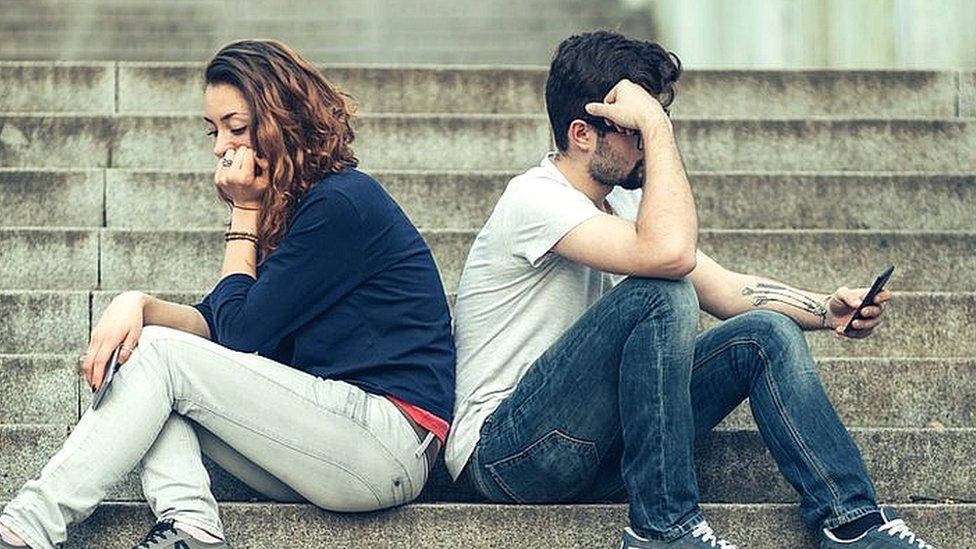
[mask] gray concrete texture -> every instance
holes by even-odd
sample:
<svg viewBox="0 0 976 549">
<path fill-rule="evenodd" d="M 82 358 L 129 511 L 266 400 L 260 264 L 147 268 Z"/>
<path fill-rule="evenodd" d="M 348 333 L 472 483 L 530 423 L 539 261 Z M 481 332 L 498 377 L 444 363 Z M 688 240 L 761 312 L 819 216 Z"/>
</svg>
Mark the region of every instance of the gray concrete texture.
<svg viewBox="0 0 976 549">
<path fill-rule="evenodd" d="M 699 217 L 699 226 L 706 229 L 840 229 L 954 231 L 976 229 L 976 176 L 959 174 L 862 174 L 732 173 L 694 172 L 689 174 Z M 107 170 L 44 170 L 0 168 L 1 227 L 99 227 L 104 225 L 117 229 L 214 228 L 224 226 L 229 218 L 229 210 L 217 197 L 211 172 Z M 514 172 L 478 172 L 374 171 L 370 174 L 382 183 L 419 228 L 480 229 Z"/>
<path fill-rule="evenodd" d="M 842 229 L 951 231 L 976 229 L 976 177 L 970 174 L 713 173 L 693 172 L 689 174 L 701 229 Z M 98 170 L 0 168 L 0 206 L 3 227 L 102 227 L 122 229 L 212 228 L 226 225 L 230 211 L 215 193 L 212 172 L 146 171 L 116 169 Z M 510 178 L 518 172 L 408 171 L 371 171 L 420 228 L 480 229 Z"/>
<path fill-rule="evenodd" d="M 765 119 L 687 118 L 675 120 L 675 132 L 688 169 L 703 171 L 903 171 L 948 172 L 973 171 L 976 160 L 976 123 L 962 119 Z M 0 167 L 107 167 L 193 170 L 212 169 L 216 163 L 201 119 L 190 115 L 155 116 L 40 114 L 0 114 Z M 550 147 L 547 119 L 538 115 L 365 115 L 356 122 L 358 135 L 354 148 L 366 169 L 481 170 L 519 170 L 536 163 Z"/>
<path fill-rule="evenodd" d="M 747 71 L 689 70 L 679 79 L 673 113 L 685 116 L 789 116 L 812 115 L 847 116 L 923 116 L 936 117 L 973 116 L 972 108 L 958 109 L 960 99 L 970 105 L 973 72 L 937 71 Z M 198 112 L 202 109 L 203 63 L 120 62 L 116 63 L 28 62 L 0 62 L 0 112 L 56 112 L 125 113 Z M 318 66 L 325 76 L 356 99 L 362 112 L 430 113 L 507 113 L 544 114 L 543 97 L 547 66 L 366 66 L 326 64 Z"/>
<path fill-rule="evenodd" d="M 36 170 L 0 169 L 0 209 L 3 213 L 2 227 L 41 227 L 45 226 L 74 227 L 96 227 L 104 225 L 105 170 L 66 169 Z"/>
<path fill-rule="evenodd" d="M 90 318 L 90 293 L 79 291 L 62 291 L 58 292 L 13 290 L 0 292 L 0 353 L 55 353 L 74 352 L 80 348 L 82 353 L 88 343 Z"/>
<path fill-rule="evenodd" d="M 909 429 L 851 428 L 850 433 L 861 450 L 881 501 L 907 503 L 915 496 L 971 498 L 973 472 L 966 458 L 976 447 L 976 429 Z M 796 493 L 779 473 L 757 430 L 720 428 L 705 437 L 696 444 L 696 473 L 703 503 L 776 503 L 797 501 Z M 0 425 L 0 439 L 4 440 L 4 459 L 0 467 L 0 498 L 11 498 L 24 482 L 37 476 L 48 459 L 59 450 L 70 430 L 62 425 L 27 424 L 23 425 Z M 425 489 L 420 501 L 484 501 L 479 495 L 466 492 L 451 481 L 440 460 Z M 225 501 L 268 501 L 267 497 L 245 486 L 208 459 L 207 465 L 212 474 L 214 495 Z M 141 501 L 142 493 L 135 469 L 112 487 L 106 499 L 110 501 Z M 601 487 L 582 487 L 574 499 L 583 502 L 600 502 L 593 497 Z"/>
<path fill-rule="evenodd" d="M 228 503 L 221 507 L 229 541 L 239 548 L 262 548 L 278 546 L 284 538 L 293 547 L 320 547 L 325 543 L 338 547 L 359 547 L 365 544 L 390 549 L 465 547 L 476 549 L 523 549 L 529 547 L 562 547 L 585 548 L 610 547 L 619 542 L 620 530 L 628 523 L 624 505 L 524 506 L 446 504 L 419 504 L 371 514 L 337 514 L 324 512 L 309 505 Z M 721 534 L 744 547 L 768 549 L 814 549 L 817 545 L 814 537 L 804 531 L 793 505 L 773 504 L 719 505 L 703 506 L 710 523 Z M 117 503 L 103 506 L 84 524 L 71 532 L 66 549 L 131 546 L 151 528 L 153 517 L 144 504 Z M 898 505 L 897 509 L 913 528 L 936 547 L 957 548 L 976 546 L 976 505 Z"/>
<path fill-rule="evenodd" d="M 868 284 L 886 264 L 896 264 L 897 272 L 889 288 L 904 291 L 976 291 L 976 280 L 970 274 L 976 267 L 976 257 L 972 253 L 976 233 L 969 231 L 927 232 L 892 231 L 772 230 L 701 229 L 698 247 L 728 268 L 740 272 L 775 278 L 796 286 L 827 291 L 845 285 L 852 287 Z M 223 229 L 152 230 L 122 229 L 0 228 L 0 289 L 128 289 L 137 287 L 170 290 L 195 290 L 215 284 L 223 256 Z M 474 230 L 425 229 L 421 231 L 437 262 L 447 292 L 454 292 L 466 257 L 476 234 Z M 934 269 L 932 261 L 937 258 L 942 266 Z"/>
</svg>

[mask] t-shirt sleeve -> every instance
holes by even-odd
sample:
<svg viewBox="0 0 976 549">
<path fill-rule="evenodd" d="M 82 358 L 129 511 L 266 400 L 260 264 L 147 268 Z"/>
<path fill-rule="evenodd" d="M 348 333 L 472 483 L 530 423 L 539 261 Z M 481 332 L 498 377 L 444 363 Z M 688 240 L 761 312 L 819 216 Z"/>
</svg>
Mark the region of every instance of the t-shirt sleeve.
<svg viewBox="0 0 976 549">
<path fill-rule="evenodd" d="M 214 327 L 214 340 L 231 349 L 248 352 L 277 346 L 282 338 L 324 312 L 362 281 L 365 257 L 361 219 L 353 204 L 340 193 L 328 192 L 309 197 L 302 202 L 278 248 L 270 253 L 257 279 L 245 273 L 233 273 L 221 279 L 209 294 Z"/>
<path fill-rule="evenodd" d="M 584 194 L 557 181 L 541 178 L 528 181 L 513 183 L 514 187 L 508 199 L 505 219 L 510 237 L 510 244 L 513 255 L 527 260 L 533 268 L 539 266 L 545 256 L 561 238 L 578 225 L 591 218 L 602 213 Z"/>
</svg>

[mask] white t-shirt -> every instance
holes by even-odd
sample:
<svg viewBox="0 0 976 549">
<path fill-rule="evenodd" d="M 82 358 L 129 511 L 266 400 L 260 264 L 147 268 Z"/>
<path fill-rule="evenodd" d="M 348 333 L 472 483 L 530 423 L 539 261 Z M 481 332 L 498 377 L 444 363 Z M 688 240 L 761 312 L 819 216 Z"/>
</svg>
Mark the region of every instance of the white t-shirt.
<svg viewBox="0 0 976 549">
<path fill-rule="evenodd" d="M 551 251 L 554 245 L 573 228 L 601 212 L 586 195 L 575 189 L 553 163 L 549 154 L 539 165 L 512 179 L 474 242 L 467 258 L 459 284 L 454 318 L 457 353 L 455 415 L 445 454 L 448 471 L 456 479 L 469 459 L 480 437 L 479 431 L 484 421 L 514 389 L 531 364 L 545 351 L 596 301 L 624 277 L 608 274 L 568 260 Z M 614 214 L 635 221 L 641 195 L 641 190 L 629 191 L 617 187 L 606 197 Z"/>
</svg>

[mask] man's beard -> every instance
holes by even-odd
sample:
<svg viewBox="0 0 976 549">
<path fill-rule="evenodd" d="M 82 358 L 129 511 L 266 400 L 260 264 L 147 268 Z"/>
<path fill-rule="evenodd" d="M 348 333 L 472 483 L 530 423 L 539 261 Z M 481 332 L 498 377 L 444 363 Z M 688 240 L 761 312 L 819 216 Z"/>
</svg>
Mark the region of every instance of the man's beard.
<svg viewBox="0 0 976 549">
<path fill-rule="evenodd" d="M 623 172 L 620 166 L 623 162 L 606 147 L 600 139 L 594 156 L 588 166 L 588 172 L 598 183 L 610 187 L 619 186 L 627 190 L 633 190 L 642 188 L 644 181 L 644 160 L 639 160 L 629 172 Z"/>
</svg>

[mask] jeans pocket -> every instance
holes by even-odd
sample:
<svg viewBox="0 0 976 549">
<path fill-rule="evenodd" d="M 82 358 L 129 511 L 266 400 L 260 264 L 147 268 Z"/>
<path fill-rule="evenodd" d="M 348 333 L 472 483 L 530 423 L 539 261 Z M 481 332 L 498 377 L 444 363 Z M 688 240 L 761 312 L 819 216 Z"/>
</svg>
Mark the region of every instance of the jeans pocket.
<svg viewBox="0 0 976 549">
<path fill-rule="evenodd" d="M 517 503 L 541 503 L 566 501 L 580 491 L 599 464 L 599 457 L 595 443 L 573 437 L 555 428 L 527 447 L 510 456 L 484 464 L 485 468 L 499 487 Z"/>
<path fill-rule="evenodd" d="M 309 387 L 311 397 L 318 407 L 349 419 L 364 427 L 369 428 L 370 404 L 370 394 L 347 382 L 323 378 L 311 380 Z"/>
</svg>

